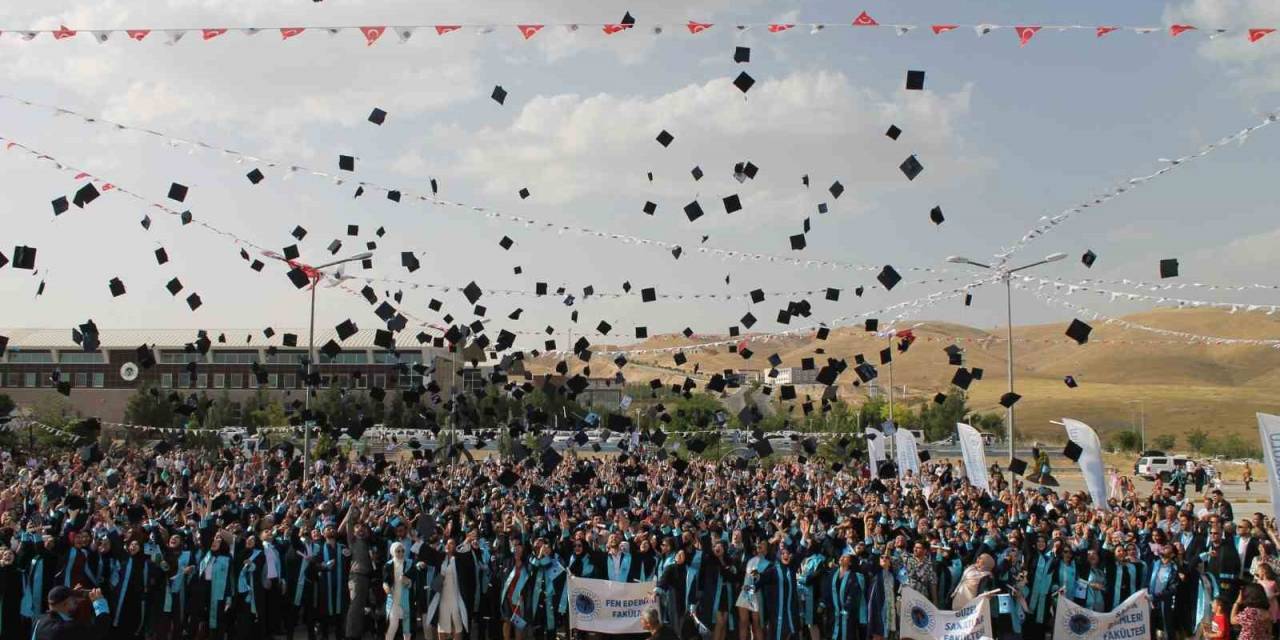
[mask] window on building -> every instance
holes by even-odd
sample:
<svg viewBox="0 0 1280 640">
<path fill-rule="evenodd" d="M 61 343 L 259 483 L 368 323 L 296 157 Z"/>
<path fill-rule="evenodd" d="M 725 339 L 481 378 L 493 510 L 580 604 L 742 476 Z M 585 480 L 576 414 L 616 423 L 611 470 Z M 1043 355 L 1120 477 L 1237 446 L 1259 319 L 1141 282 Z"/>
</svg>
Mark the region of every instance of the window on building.
<svg viewBox="0 0 1280 640">
<path fill-rule="evenodd" d="M 180 351 L 168 351 L 160 353 L 160 363 L 167 364 L 185 364 L 191 362 L 204 362 L 205 358 L 199 353 L 188 353 Z"/>
<path fill-rule="evenodd" d="M 33 372 L 24 372 L 23 375 L 23 386 L 29 388 L 33 388 L 37 386 L 37 374 Z"/>
<path fill-rule="evenodd" d="M 372 376 L 372 386 L 382 388 L 386 388 L 386 374 L 376 374 Z"/>
<path fill-rule="evenodd" d="M 258 388 L 258 383 L 256 374 L 250 373 L 247 377 L 248 388 L 253 389 Z"/>
<path fill-rule="evenodd" d="M 213 376 L 213 388 L 217 388 L 220 389 L 225 387 L 225 374 L 219 373 L 215 373 Z"/>
<path fill-rule="evenodd" d="M 284 374 L 283 378 L 284 378 L 283 388 L 290 389 L 297 389 L 297 379 L 296 374 Z"/>
<path fill-rule="evenodd" d="M 59 362 L 65 364 L 101 364 L 105 362 L 104 354 L 100 352 L 65 351 L 59 353 Z"/>
<path fill-rule="evenodd" d="M 298 351 L 292 351 L 290 352 L 279 352 L 267 356 L 267 363 L 272 364 L 302 364 L 306 352 Z"/>
<path fill-rule="evenodd" d="M 253 352 L 213 352 L 213 362 L 216 364 L 250 364 L 257 360 L 257 354 Z"/>
<path fill-rule="evenodd" d="M 10 350 L 7 355 L 7 362 L 12 363 L 50 363 L 54 362 L 51 351 L 24 351 Z"/>
<path fill-rule="evenodd" d="M 232 373 L 229 377 L 230 388 L 239 389 L 244 387 L 244 374 L 236 373 Z"/>
<path fill-rule="evenodd" d="M 318 358 L 317 362 L 320 364 L 367 364 L 368 360 L 366 352 L 357 351 L 340 352 L 331 358 L 323 353 L 318 354 Z"/>
<path fill-rule="evenodd" d="M 173 373 L 162 373 L 161 376 L 161 388 L 173 388 Z"/>
<path fill-rule="evenodd" d="M 364 375 L 359 376 L 354 378 L 354 387 L 358 389 L 363 389 L 367 388 L 368 377 Z"/>
<path fill-rule="evenodd" d="M 276 389 L 280 388 L 279 379 L 279 374 L 273 373 L 268 373 L 268 386 L 271 388 Z"/>
<path fill-rule="evenodd" d="M 84 372 L 79 372 L 74 374 L 74 387 L 79 388 L 83 388 L 88 387 L 88 373 Z"/>
<path fill-rule="evenodd" d="M 92 386 L 95 388 L 103 388 L 105 385 L 105 373 L 101 372 L 96 372 L 92 374 Z"/>
<path fill-rule="evenodd" d="M 207 388 L 208 378 L 208 374 L 201 373 L 197 375 L 195 386 L 197 388 Z"/>
</svg>

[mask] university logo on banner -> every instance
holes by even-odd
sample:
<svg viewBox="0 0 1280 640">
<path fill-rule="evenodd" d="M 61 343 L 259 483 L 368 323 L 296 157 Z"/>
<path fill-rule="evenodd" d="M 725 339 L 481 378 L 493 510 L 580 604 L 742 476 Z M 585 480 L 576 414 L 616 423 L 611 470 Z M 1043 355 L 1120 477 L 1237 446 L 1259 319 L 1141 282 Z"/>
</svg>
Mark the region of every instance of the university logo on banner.
<svg viewBox="0 0 1280 640">
<path fill-rule="evenodd" d="M 1257 413 L 1262 448 L 1267 469 L 1268 482 L 1271 492 L 1274 513 L 1280 513 L 1280 475 L 1278 471 L 1277 458 L 1280 458 L 1280 416 L 1261 413 Z"/>
<path fill-rule="evenodd" d="M 1058 595 L 1053 637 L 1074 640 L 1144 640 L 1151 636 L 1150 625 L 1151 606 L 1147 590 L 1143 589 L 1132 595 L 1109 613 L 1100 613 L 1078 606 L 1063 594 Z"/>
<path fill-rule="evenodd" d="M 654 582 L 630 583 L 582 578 L 570 576 L 567 585 L 570 628 L 584 631 L 608 634 L 645 634 L 641 621 L 644 610 L 655 606 L 652 595 Z"/>
<path fill-rule="evenodd" d="M 900 637 L 904 640 L 912 639 L 925 640 L 976 640 L 992 637 L 989 600 L 986 595 L 976 598 L 966 607 L 957 611 L 942 610 L 938 608 L 923 595 L 907 586 L 903 586 L 899 595 Z"/>
</svg>

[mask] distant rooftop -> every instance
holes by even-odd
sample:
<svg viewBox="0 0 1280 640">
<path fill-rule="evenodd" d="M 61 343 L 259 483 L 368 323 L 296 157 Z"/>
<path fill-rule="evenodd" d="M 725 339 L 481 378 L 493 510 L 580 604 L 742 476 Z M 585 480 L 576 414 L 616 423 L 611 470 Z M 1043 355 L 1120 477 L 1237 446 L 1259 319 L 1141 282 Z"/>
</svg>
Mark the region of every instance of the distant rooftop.
<svg viewBox="0 0 1280 640">
<path fill-rule="evenodd" d="M 162 349 L 182 348 L 186 343 L 194 343 L 198 338 L 197 329 L 112 329 L 100 327 L 99 340 L 103 349 L 135 349 L 144 343 Z M 273 346 L 284 349 L 283 336 L 287 333 L 296 334 L 299 349 L 307 349 L 308 329 L 290 328 L 274 328 L 275 333 L 270 339 L 265 336 L 262 329 L 241 329 L 206 329 L 214 350 L 267 348 Z M 72 341 L 72 329 L 0 328 L 0 336 L 8 336 L 8 350 L 57 349 L 81 349 Z M 361 349 L 374 348 L 375 330 L 362 328 L 345 340 L 339 340 L 336 332 L 333 328 L 316 329 L 315 343 L 317 350 L 330 339 L 337 341 L 345 349 Z M 411 350 L 430 347 L 430 343 L 419 344 L 416 338 L 417 333 L 406 330 L 398 334 L 398 349 Z M 219 342 L 219 337 L 225 335 L 225 343 Z"/>
</svg>

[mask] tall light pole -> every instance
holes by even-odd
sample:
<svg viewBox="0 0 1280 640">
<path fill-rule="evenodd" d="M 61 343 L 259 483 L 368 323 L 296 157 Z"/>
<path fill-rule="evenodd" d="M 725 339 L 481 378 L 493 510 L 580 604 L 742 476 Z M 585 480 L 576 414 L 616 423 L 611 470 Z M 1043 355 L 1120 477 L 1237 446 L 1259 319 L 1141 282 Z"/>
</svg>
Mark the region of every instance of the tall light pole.
<svg viewBox="0 0 1280 640">
<path fill-rule="evenodd" d="M 1006 286 L 1007 344 L 1007 370 L 1008 392 L 1012 393 L 1014 388 L 1013 340 L 1012 325 L 1011 276 L 1016 273 L 1045 264 L 1059 261 L 1067 257 L 1067 253 L 1053 253 L 1038 261 L 1014 268 L 998 265 L 994 266 L 978 262 L 962 256 L 949 256 L 946 260 L 950 263 L 970 265 L 995 272 Z M 1014 408 L 1010 405 L 1006 411 L 1006 422 L 1009 460 L 1010 464 L 1014 457 Z M 1014 486 L 1015 476 L 1010 469 L 1009 487 L 1011 492 Z"/>
<path fill-rule="evenodd" d="M 309 418 L 309 412 L 313 390 L 310 382 L 315 361 L 314 335 L 315 325 L 316 290 L 323 275 L 321 270 L 350 262 L 364 260 L 372 257 L 372 252 L 365 252 L 350 257 L 310 267 L 311 287 L 310 306 L 309 341 L 307 360 L 305 404 L 303 404 Z M 310 435 L 314 424 L 314 420 L 309 419 L 304 422 L 304 437 L 303 456 L 304 460 L 303 479 L 304 491 L 308 482 L 310 473 Z"/>
<path fill-rule="evenodd" d="M 1128 401 L 1129 404 L 1139 404 L 1139 425 L 1140 443 L 1141 451 L 1146 452 L 1145 433 L 1145 399 L 1136 399 Z"/>
</svg>

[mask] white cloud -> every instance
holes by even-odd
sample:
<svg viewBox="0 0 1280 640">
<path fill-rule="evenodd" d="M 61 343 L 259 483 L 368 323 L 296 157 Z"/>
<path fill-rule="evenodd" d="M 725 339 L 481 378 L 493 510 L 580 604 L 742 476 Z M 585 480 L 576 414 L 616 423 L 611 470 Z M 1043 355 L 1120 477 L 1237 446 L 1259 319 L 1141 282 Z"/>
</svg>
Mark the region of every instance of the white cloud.
<svg viewBox="0 0 1280 640">
<path fill-rule="evenodd" d="M 614 195 L 635 190 L 672 196 L 689 192 L 688 171 L 697 164 L 710 177 L 732 187 L 729 171 L 735 162 L 749 159 L 762 166 L 762 174 L 792 185 L 805 171 L 823 171 L 812 178 L 814 189 L 822 189 L 838 178 L 847 188 L 904 183 L 897 166 L 908 154 L 918 153 L 929 174 L 963 176 L 974 165 L 965 159 L 956 121 L 968 114 L 971 87 L 951 94 L 901 91 L 889 94 L 856 85 L 843 72 L 815 71 L 794 73 L 780 78 L 761 78 L 745 97 L 724 77 L 654 97 L 563 94 L 531 98 L 506 128 L 481 130 L 466 141 L 457 169 L 480 180 L 491 194 L 508 195 L 526 184 L 537 184 L 543 203 L 562 204 L 593 195 Z M 661 148 L 654 139 L 664 129 L 677 137 L 669 149 Z M 891 123 L 905 131 L 898 143 L 887 139 L 883 133 Z M 649 185 L 644 173 L 652 169 L 661 178 Z M 779 183 L 758 180 L 751 185 L 759 190 Z M 697 185 L 704 192 L 718 183 L 705 180 Z"/>
</svg>

